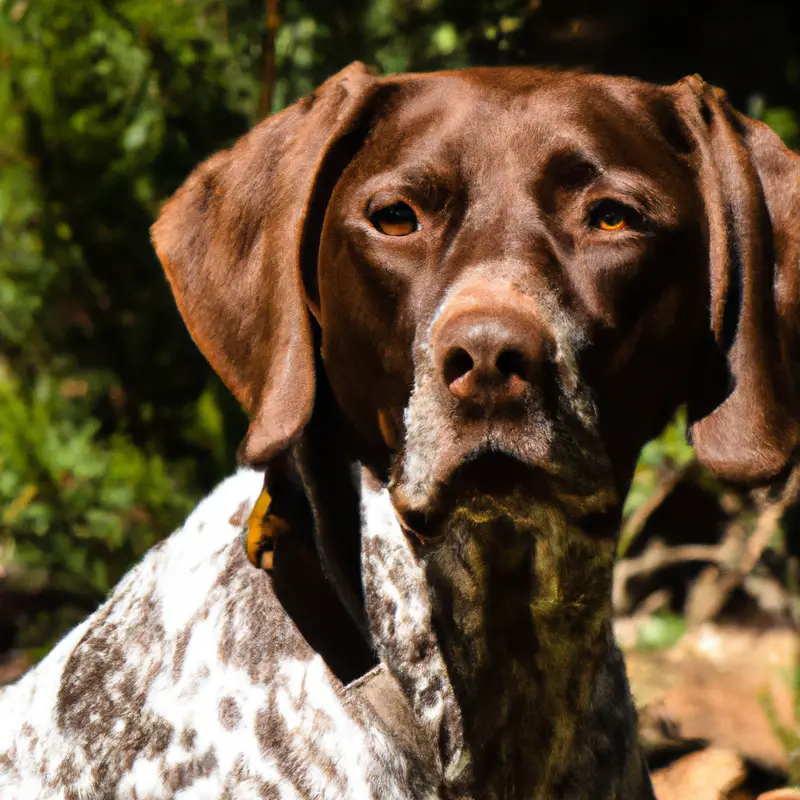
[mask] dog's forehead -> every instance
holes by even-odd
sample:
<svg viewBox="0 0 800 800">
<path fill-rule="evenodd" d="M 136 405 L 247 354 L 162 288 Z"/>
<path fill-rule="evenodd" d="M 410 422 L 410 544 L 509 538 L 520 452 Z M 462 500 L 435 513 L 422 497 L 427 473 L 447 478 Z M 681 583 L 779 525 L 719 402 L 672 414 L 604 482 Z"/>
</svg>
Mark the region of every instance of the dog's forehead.
<svg viewBox="0 0 800 800">
<path fill-rule="evenodd" d="M 375 123 L 371 140 L 367 145 L 367 160 L 381 162 L 381 167 L 391 167 L 418 160 L 469 169 L 469 165 L 493 163 L 500 152 L 520 154 L 527 163 L 545 162 L 553 155 L 572 151 L 604 165 L 619 165 L 646 170 L 670 148 L 659 123 L 665 106 L 662 88 L 632 79 L 525 68 L 478 68 L 459 71 L 393 76 L 384 80 L 391 98 Z"/>
</svg>

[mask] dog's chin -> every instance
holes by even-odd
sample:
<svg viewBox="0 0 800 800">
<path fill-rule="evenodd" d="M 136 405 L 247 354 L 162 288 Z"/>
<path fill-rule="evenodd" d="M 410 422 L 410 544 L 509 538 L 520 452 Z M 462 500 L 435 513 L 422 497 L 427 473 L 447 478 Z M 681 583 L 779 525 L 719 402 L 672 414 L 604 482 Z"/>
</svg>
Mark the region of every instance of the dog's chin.
<svg viewBox="0 0 800 800">
<path fill-rule="evenodd" d="M 405 508 L 395 502 L 395 509 L 403 531 L 424 546 L 434 546 L 443 541 L 454 526 L 478 526 L 503 520 L 517 527 L 535 529 L 543 508 L 558 508 L 577 529 L 594 538 L 610 539 L 617 535 L 621 519 L 620 507 L 613 489 L 601 487 L 591 493 L 571 491 L 570 482 L 555 477 L 539 466 L 526 463 L 511 454 L 500 451 L 478 451 L 466 457 L 438 487 L 436 493 L 423 508 Z"/>
</svg>

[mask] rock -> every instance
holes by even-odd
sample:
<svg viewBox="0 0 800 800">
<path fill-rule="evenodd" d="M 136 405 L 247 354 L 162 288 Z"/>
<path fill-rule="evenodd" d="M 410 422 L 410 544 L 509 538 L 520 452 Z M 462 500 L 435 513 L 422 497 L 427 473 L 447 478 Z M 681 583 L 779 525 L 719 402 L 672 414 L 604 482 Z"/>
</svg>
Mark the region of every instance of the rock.
<svg viewBox="0 0 800 800">
<path fill-rule="evenodd" d="M 652 776 L 656 797 L 660 800 L 716 800 L 730 796 L 747 777 L 747 770 L 743 761 L 736 753 L 720 748 L 708 748 L 679 759 L 667 767 L 657 771 Z"/>
</svg>

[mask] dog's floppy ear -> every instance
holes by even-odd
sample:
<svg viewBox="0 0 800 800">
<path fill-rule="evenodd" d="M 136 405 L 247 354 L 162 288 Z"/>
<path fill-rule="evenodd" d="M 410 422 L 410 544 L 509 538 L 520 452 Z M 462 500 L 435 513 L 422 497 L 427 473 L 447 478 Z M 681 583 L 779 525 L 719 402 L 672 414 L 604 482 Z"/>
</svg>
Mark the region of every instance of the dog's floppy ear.
<svg viewBox="0 0 800 800">
<path fill-rule="evenodd" d="M 182 315 L 196 344 L 252 419 L 240 454 L 245 463 L 263 466 L 298 439 L 312 412 L 315 382 L 312 338 L 301 269 L 302 253 L 315 260 L 320 228 L 326 200 L 319 193 L 332 191 L 334 180 L 325 173 L 332 161 L 341 167 L 341 158 L 333 157 L 338 145 L 361 126 L 377 79 L 358 61 L 328 80 L 317 92 L 259 124 L 229 150 L 216 154 L 198 167 L 165 205 L 151 232 L 156 252 L 165 270 Z"/>
<path fill-rule="evenodd" d="M 708 224 L 712 348 L 719 358 L 715 369 L 714 358 L 706 362 L 700 378 L 699 404 L 689 410 L 693 418 L 691 434 L 699 460 L 719 476 L 736 481 L 760 481 L 778 474 L 791 459 L 800 439 L 800 415 L 793 359 L 800 355 L 797 344 L 800 267 L 800 161 L 767 126 L 734 111 L 721 91 L 709 86 L 695 75 L 670 87 L 691 146 Z"/>
</svg>

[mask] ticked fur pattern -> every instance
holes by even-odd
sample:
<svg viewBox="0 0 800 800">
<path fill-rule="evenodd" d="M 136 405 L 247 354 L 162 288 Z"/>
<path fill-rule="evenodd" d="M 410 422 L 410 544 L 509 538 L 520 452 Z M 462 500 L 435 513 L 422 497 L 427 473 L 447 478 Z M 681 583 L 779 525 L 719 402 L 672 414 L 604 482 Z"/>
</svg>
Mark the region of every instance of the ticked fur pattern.
<svg viewBox="0 0 800 800">
<path fill-rule="evenodd" d="M 368 613 L 378 653 L 400 682 L 438 750 L 446 796 L 502 800 L 549 800 L 553 798 L 647 798 L 653 795 L 636 739 L 636 717 L 621 658 L 612 633 L 611 592 L 616 537 L 589 535 L 577 520 L 613 509 L 617 498 L 608 476 L 612 473 L 598 430 L 594 405 L 575 368 L 581 335 L 553 312 L 559 402 L 556 415 L 549 419 L 536 392 L 529 397 L 524 435 L 488 420 L 484 425 L 481 453 L 499 453 L 521 463 L 542 465 L 534 479 L 536 488 L 510 480 L 499 494 L 483 491 L 470 479 L 444 499 L 441 488 L 454 481 L 442 448 L 459 455 L 448 462 L 474 466 L 476 453 L 468 450 L 474 432 L 446 413 L 436 387 L 440 381 L 428 343 L 430 331 L 419 337 L 414 348 L 415 384 L 404 416 L 405 436 L 389 487 L 380 486 L 365 469 L 362 479 L 362 568 Z M 424 535 L 402 529 L 391 498 L 396 491 L 412 508 L 441 508 L 435 528 Z"/>
<path fill-rule="evenodd" d="M 155 548 L 122 580 L 104 605 L 66 636 L 42 662 L 15 684 L 0 692 L 0 796 L 3 800 L 180 799 L 191 800 L 277 798 L 284 800 L 372 798 L 399 800 L 436 798 L 437 778 L 403 738 L 393 737 L 369 703 L 340 683 L 303 639 L 275 597 L 268 574 L 249 564 L 241 543 L 241 509 L 251 510 L 262 488 L 263 474 L 244 469 L 216 488 L 192 513 L 182 528 Z"/>
</svg>

